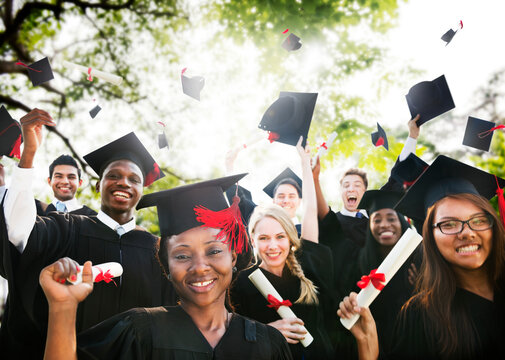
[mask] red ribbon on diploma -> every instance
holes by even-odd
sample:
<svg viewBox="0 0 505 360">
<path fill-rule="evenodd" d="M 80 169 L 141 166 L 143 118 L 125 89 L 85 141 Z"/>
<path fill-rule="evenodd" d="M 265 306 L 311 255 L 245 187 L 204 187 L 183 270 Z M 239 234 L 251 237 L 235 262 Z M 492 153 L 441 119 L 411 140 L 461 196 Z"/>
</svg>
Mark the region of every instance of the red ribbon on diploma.
<svg viewBox="0 0 505 360">
<path fill-rule="evenodd" d="M 327 142 L 324 142 L 319 146 L 325 149 L 326 150 L 328 150 L 326 143 Z"/>
<path fill-rule="evenodd" d="M 89 81 L 93 81 L 93 79 L 91 73 L 92 69 L 90 66 L 88 69 L 88 76 L 87 80 Z"/>
<path fill-rule="evenodd" d="M 385 282 L 385 275 L 382 273 L 376 273 L 377 269 L 372 269 L 369 275 L 365 275 L 361 277 L 361 280 L 357 282 L 358 287 L 362 289 L 366 288 L 370 282 L 371 281 L 373 286 L 379 291 L 383 289 L 385 285 L 382 283 Z"/>
<path fill-rule="evenodd" d="M 117 287 L 117 285 L 113 279 L 113 275 L 110 273 L 110 269 L 108 270 L 104 273 L 103 272 L 100 268 L 98 268 L 100 272 L 96 277 L 94 282 L 98 282 L 103 281 L 107 283 L 111 282 L 112 281 Z"/>
<path fill-rule="evenodd" d="M 280 306 L 284 306 L 291 307 L 292 305 L 292 303 L 288 300 L 283 300 L 282 302 L 280 301 L 272 295 L 268 293 L 267 300 L 270 304 L 266 307 L 273 308 L 276 310 L 278 310 Z"/>
</svg>

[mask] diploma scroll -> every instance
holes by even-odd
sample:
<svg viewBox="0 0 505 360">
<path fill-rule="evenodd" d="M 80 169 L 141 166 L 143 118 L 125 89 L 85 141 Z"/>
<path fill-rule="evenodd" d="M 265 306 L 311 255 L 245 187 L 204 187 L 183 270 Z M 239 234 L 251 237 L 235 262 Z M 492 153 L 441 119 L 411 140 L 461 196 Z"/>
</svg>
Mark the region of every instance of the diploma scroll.
<svg viewBox="0 0 505 360">
<path fill-rule="evenodd" d="M 275 289 L 265 276 L 259 268 L 249 275 L 250 280 L 261 293 L 267 299 L 269 294 L 273 296 L 277 299 L 282 302 L 283 300 L 279 293 Z M 295 318 L 297 317 L 294 313 L 289 307 L 285 306 L 280 306 L 277 311 L 281 318 Z M 309 346 L 312 342 L 313 338 L 306 328 L 304 326 L 303 328 L 306 332 L 304 340 L 300 340 L 300 343 L 305 347 Z"/>
<path fill-rule="evenodd" d="M 381 273 L 385 275 L 385 279 L 384 286 L 388 283 L 417 247 L 422 240 L 422 237 L 414 229 L 407 229 L 400 239 L 377 269 L 376 273 Z M 377 290 L 370 280 L 366 287 L 361 290 L 357 296 L 357 302 L 359 307 L 369 307 L 370 305 L 379 294 L 381 290 Z M 349 331 L 359 318 L 358 313 L 350 319 L 341 318 L 340 321 Z"/>
<path fill-rule="evenodd" d="M 92 266 L 93 282 L 98 282 L 103 281 L 107 283 L 113 281 L 112 278 L 118 277 L 122 275 L 123 271 L 122 265 L 116 262 L 109 262 L 98 265 Z M 83 266 L 80 266 L 81 270 L 77 275 L 77 279 L 75 281 L 71 281 L 70 278 L 67 278 L 67 281 L 75 285 L 82 282 L 82 270 Z"/>
<path fill-rule="evenodd" d="M 318 157 L 321 158 L 321 156 L 325 154 L 328 150 L 335 140 L 337 136 L 337 132 L 332 132 L 329 136 L 326 142 L 324 142 L 319 146 L 318 151 L 316 155 L 313 159 L 312 164 L 313 164 L 312 168 L 314 168 Z"/>
<path fill-rule="evenodd" d="M 107 73 L 91 68 L 91 70 L 88 74 L 89 67 L 87 67 L 66 61 L 63 61 L 63 65 L 68 68 L 72 68 L 77 70 L 83 73 L 100 79 L 115 85 L 120 85 L 122 82 L 122 77 L 108 73 Z"/>
</svg>

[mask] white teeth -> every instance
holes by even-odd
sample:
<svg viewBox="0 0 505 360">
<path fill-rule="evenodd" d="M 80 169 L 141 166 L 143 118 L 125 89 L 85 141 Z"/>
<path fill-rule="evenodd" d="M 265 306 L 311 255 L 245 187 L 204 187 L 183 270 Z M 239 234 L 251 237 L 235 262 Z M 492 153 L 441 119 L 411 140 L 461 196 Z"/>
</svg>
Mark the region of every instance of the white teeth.
<svg viewBox="0 0 505 360">
<path fill-rule="evenodd" d="M 272 257 L 276 257 L 280 255 L 280 252 L 276 252 L 278 253 L 272 253 L 266 254 L 267 256 Z"/>
<path fill-rule="evenodd" d="M 385 231 L 383 232 L 379 235 L 388 236 L 392 236 L 393 234 L 393 232 L 389 231 Z"/>
<path fill-rule="evenodd" d="M 116 191 L 112 194 L 115 196 L 121 197 L 124 198 L 130 198 L 130 195 L 127 193 L 119 191 Z"/>
<path fill-rule="evenodd" d="M 457 252 L 460 253 L 473 252 L 478 250 L 479 246 L 477 245 L 467 245 L 469 246 L 464 246 L 456 249 Z"/>
<path fill-rule="evenodd" d="M 210 284 L 215 280 L 208 280 L 210 281 L 199 282 L 191 283 L 192 286 L 201 287 L 202 287 L 206 286 Z"/>
</svg>

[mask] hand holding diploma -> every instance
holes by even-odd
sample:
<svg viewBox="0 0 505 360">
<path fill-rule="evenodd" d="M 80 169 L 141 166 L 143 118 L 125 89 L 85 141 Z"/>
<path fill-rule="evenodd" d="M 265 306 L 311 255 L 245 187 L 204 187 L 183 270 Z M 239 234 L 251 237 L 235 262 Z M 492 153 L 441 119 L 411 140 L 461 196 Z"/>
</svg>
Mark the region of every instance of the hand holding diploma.
<svg viewBox="0 0 505 360">
<path fill-rule="evenodd" d="M 316 155 L 313 159 L 312 163 L 314 168 L 317 158 L 319 158 L 323 155 L 328 152 L 329 147 L 332 145 L 335 140 L 337 136 L 337 132 L 332 132 L 329 136 L 327 140 L 319 145 L 317 154 Z"/>
<path fill-rule="evenodd" d="M 296 316 L 293 312 L 287 305 L 290 305 L 289 300 L 283 300 L 279 293 L 275 289 L 265 276 L 259 268 L 249 275 L 249 279 L 267 300 L 270 298 L 269 302 L 272 304 L 268 306 L 273 308 L 274 307 L 283 320 L 284 319 L 296 318 Z M 302 324 L 296 325 L 295 326 L 304 328 L 300 330 L 307 332 L 305 333 L 304 339 L 300 339 L 300 343 L 305 347 L 309 346 L 313 342 L 313 337 Z M 286 324 L 292 326 L 294 324 Z"/>
<path fill-rule="evenodd" d="M 98 265 L 92 266 L 92 276 L 93 282 L 98 282 L 103 281 L 107 283 L 115 281 L 112 279 L 118 277 L 122 275 L 123 271 L 121 264 L 114 262 L 109 262 Z M 72 284 L 76 285 L 82 283 L 82 272 L 78 272 L 75 276 L 75 278 L 67 277 L 67 281 Z"/>
<path fill-rule="evenodd" d="M 92 67 L 87 67 L 66 61 L 63 61 L 63 65 L 68 68 L 74 69 L 87 75 L 87 79 L 89 80 L 95 77 L 115 85 L 120 85 L 122 82 L 122 77 L 91 68 Z"/>
<path fill-rule="evenodd" d="M 363 276 L 361 280 L 357 285 L 363 288 L 356 297 L 357 306 L 368 308 L 373 301 L 379 294 L 381 289 L 387 284 L 400 268 L 417 247 L 422 240 L 422 238 L 415 230 L 407 229 L 400 239 L 377 269 L 370 272 L 370 274 Z M 351 329 L 359 318 L 359 314 L 356 314 L 350 318 L 341 318 L 340 321 L 347 329 Z"/>
</svg>

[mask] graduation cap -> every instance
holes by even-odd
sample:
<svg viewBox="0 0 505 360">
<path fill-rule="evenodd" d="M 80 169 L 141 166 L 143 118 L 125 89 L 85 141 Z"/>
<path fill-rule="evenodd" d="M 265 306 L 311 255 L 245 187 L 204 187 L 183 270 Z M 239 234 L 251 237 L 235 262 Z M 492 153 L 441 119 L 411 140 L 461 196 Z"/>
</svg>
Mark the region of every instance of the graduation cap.
<svg viewBox="0 0 505 360">
<path fill-rule="evenodd" d="M 378 131 L 372 133 L 371 135 L 372 143 L 377 147 L 382 145 L 386 150 L 389 150 L 388 139 L 387 141 L 387 136 L 384 130 L 380 125 L 381 124 L 377 123 L 377 127 Z"/>
<path fill-rule="evenodd" d="M 158 145 L 159 149 L 161 149 L 166 147 L 168 150 L 169 146 L 168 141 L 165 133 L 164 132 L 160 134 L 158 134 Z"/>
<path fill-rule="evenodd" d="M 165 175 L 160 169 L 158 165 L 133 131 L 128 134 L 117 139 L 84 156 L 84 159 L 97 174 L 101 177 L 107 165 L 114 161 L 126 159 L 131 161 L 138 165 L 144 176 L 144 186 L 148 186 Z"/>
<path fill-rule="evenodd" d="M 428 164 L 418 157 L 413 153 L 410 153 L 408 157 L 405 160 L 396 162 L 391 171 L 391 177 L 396 181 L 401 184 L 406 188 L 410 187 L 429 166 Z"/>
<path fill-rule="evenodd" d="M 482 196 L 489 200 L 495 196 L 505 185 L 505 180 L 497 177 L 484 171 L 453 159 L 443 155 L 439 155 L 435 160 L 412 186 L 395 207 L 397 211 L 411 218 L 417 219 L 421 219 L 425 218 L 426 211 L 437 201 L 449 195 L 464 193 L 468 193 Z M 500 190 L 496 189 L 498 185 Z"/>
<path fill-rule="evenodd" d="M 46 57 L 28 66 L 27 67 L 29 77 L 32 82 L 33 86 L 37 86 L 50 80 L 55 79 L 52 71 L 51 66 L 47 57 Z"/>
<path fill-rule="evenodd" d="M 442 35 L 441 39 L 446 42 L 446 46 L 451 42 L 454 36 L 455 36 L 459 29 L 458 28 L 455 32 L 452 28 Z M 463 27 L 463 23 L 461 20 L 459 23 L 460 28 L 462 29 Z"/>
<path fill-rule="evenodd" d="M 2 105 L 0 108 L 0 157 L 5 155 L 11 158 L 15 157 L 19 159 L 20 157 L 20 146 L 22 142 L 22 134 L 20 124 L 15 120 L 11 117 L 6 108 Z"/>
<path fill-rule="evenodd" d="M 269 138 L 271 142 L 276 141 L 295 146 L 298 141 L 300 136 L 303 136 L 302 146 L 305 147 L 306 141 L 310 126 L 318 94 L 314 93 L 280 92 L 279 98 L 266 110 L 258 127 L 262 129 L 270 132 Z"/>
<path fill-rule="evenodd" d="M 266 194 L 272 198 L 274 198 L 276 188 L 281 182 L 292 185 L 296 188 L 295 184 L 299 185 L 298 186 L 297 191 L 300 198 L 302 197 L 301 190 L 302 186 L 302 182 L 301 178 L 296 175 L 289 167 L 284 170 L 276 177 L 266 186 L 265 186 L 263 190 Z"/>
<path fill-rule="evenodd" d="M 286 50 L 289 51 L 294 51 L 300 49 L 302 45 L 300 42 L 300 38 L 292 33 L 291 33 L 284 41 L 281 46 Z"/>
<path fill-rule="evenodd" d="M 98 105 L 97 104 L 94 108 L 89 111 L 89 113 L 91 117 L 91 118 L 95 118 L 97 114 L 101 111 L 101 107 Z"/>
<path fill-rule="evenodd" d="M 137 205 L 137 209 L 153 206 L 157 207 L 161 237 L 176 235 L 195 227 L 201 226 L 222 229 L 217 238 L 226 236 L 224 240 L 239 254 L 247 255 L 247 264 L 250 259 L 251 248 L 248 243 L 247 233 L 238 207 L 239 197 L 234 197 L 232 205 L 228 205 L 224 193 L 229 188 L 235 184 L 247 174 L 243 173 L 225 177 L 182 186 L 171 189 L 145 195 L 141 199 Z"/>
<path fill-rule="evenodd" d="M 468 117 L 466 128 L 463 140 L 463 145 L 469 146 L 483 151 L 489 151 L 489 150 L 493 135 L 493 131 L 496 130 L 494 122 L 484 120 L 473 117 Z"/>
<path fill-rule="evenodd" d="M 185 67 L 181 73 L 181 77 L 183 92 L 187 95 L 197 100 L 200 100 L 200 93 L 203 88 L 205 84 L 205 79 L 201 76 L 197 76 L 189 77 L 183 74 L 186 70 Z"/>
<path fill-rule="evenodd" d="M 394 191 L 378 190 L 367 190 L 364 194 L 358 206 L 358 209 L 365 209 L 369 215 L 370 215 L 378 210 L 385 209 L 393 209 L 403 195 L 403 193 Z"/>
<path fill-rule="evenodd" d="M 444 74 L 432 81 L 423 81 L 411 87 L 406 97 L 408 105 L 412 118 L 413 118 L 419 113 L 421 117 L 417 121 L 417 125 L 420 126 L 426 122 L 456 107 L 455 106 Z"/>
</svg>

